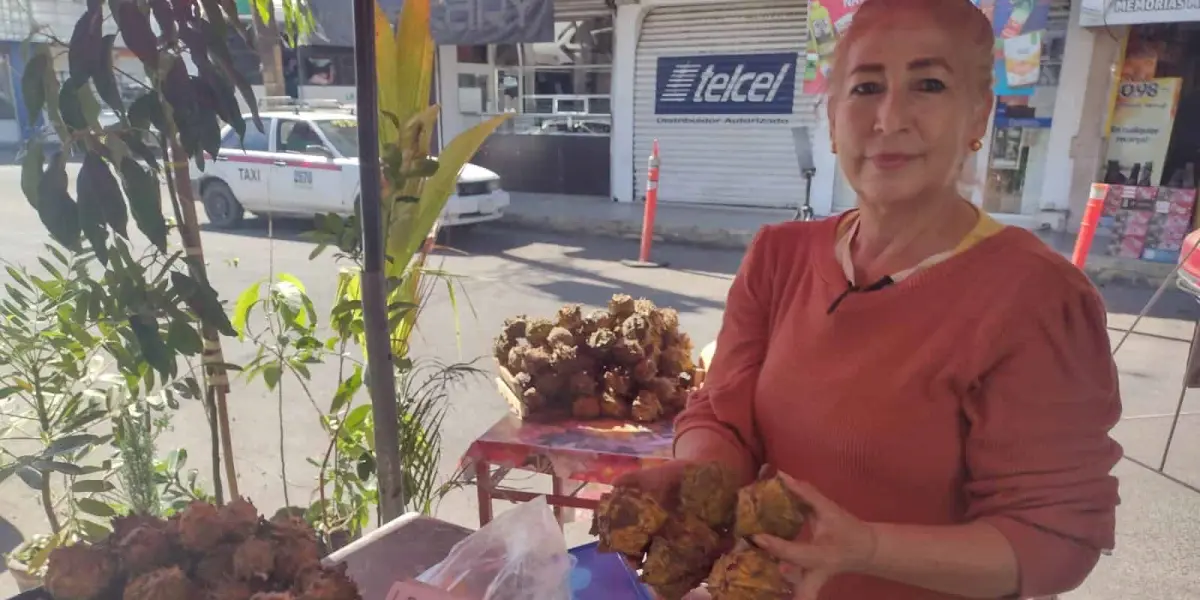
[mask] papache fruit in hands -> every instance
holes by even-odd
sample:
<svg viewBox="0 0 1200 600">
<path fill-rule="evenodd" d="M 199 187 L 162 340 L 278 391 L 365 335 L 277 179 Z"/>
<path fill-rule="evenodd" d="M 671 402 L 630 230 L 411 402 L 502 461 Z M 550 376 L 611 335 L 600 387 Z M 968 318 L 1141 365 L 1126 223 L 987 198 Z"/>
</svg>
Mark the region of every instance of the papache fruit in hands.
<svg viewBox="0 0 1200 600">
<path fill-rule="evenodd" d="M 737 549 L 721 557 L 713 567 L 708 578 L 708 590 L 713 600 L 780 600 L 791 597 L 792 593 L 791 585 L 784 577 L 776 560 L 765 552 L 747 544 L 741 542 Z"/>
<path fill-rule="evenodd" d="M 617 552 L 640 561 L 650 543 L 652 537 L 661 529 L 668 519 L 668 512 L 651 496 L 637 488 L 617 488 L 601 497 L 598 507 L 594 514 L 591 534 L 600 536 L 598 548 L 601 552 Z"/>
<path fill-rule="evenodd" d="M 737 476 L 735 472 L 719 463 L 702 463 L 689 466 L 685 469 L 680 486 L 680 508 L 684 513 L 694 515 L 714 529 L 723 530 L 729 527 L 734 520 L 739 489 Z"/>
<path fill-rule="evenodd" d="M 760 480 L 738 491 L 734 536 L 740 538 L 761 534 L 766 534 L 786 540 L 794 539 L 800 532 L 810 507 L 789 490 L 781 477 L 777 475 L 772 477 Z"/>
<path fill-rule="evenodd" d="M 680 513 L 671 517 L 652 540 L 643 565 L 641 577 L 642 581 L 651 586 L 663 600 L 679 600 L 691 590 L 701 584 L 709 573 L 714 561 L 720 556 L 724 543 L 723 537 L 698 517 L 684 513 Z"/>
</svg>

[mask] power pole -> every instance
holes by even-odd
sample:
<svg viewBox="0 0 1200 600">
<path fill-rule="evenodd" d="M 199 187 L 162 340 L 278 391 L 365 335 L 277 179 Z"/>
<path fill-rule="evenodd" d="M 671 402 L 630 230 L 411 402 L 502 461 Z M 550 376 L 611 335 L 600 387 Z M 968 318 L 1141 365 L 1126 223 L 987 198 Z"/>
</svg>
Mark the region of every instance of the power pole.
<svg viewBox="0 0 1200 600">
<path fill-rule="evenodd" d="M 279 28 L 275 17 L 274 2 L 268 0 L 269 10 L 265 11 L 268 18 L 266 22 L 262 20 L 260 11 L 252 9 L 255 31 L 256 49 L 260 60 L 264 87 L 266 96 L 287 96 L 282 64 L 282 55 Z"/>
</svg>

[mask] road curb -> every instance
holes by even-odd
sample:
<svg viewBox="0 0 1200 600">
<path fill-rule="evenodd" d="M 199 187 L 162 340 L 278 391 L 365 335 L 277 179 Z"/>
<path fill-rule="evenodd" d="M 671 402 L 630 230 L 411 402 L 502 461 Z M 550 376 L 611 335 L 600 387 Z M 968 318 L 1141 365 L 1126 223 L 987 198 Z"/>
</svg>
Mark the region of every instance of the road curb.
<svg viewBox="0 0 1200 600">
<path fill-rule="evenodd" d="M 571 235 L 585 235 L 638 240 L 641 234 L 641 224 L 617 219 L 573 219 L 553 216 L 531 215 L 510 212 L 494 224 L 502 227 L 550 232 Z M 1154 288 L 1159 287 L 1175 265 L 1103 256 L 1090 257 L 1085 272 L 1096 285 L 1119 285 Z M 655 241 L 687 246 L 735 250 L 745 250 L 757 232 L 740 230 L 700 228 L 692 226 L 655 225 Z"/>
<path fill-rule="evenodd" d="M 537 216 L 514 213 L 507 213 L 504 218 L 494 223 L 499 226 L 520 229 L 536 230 L 571 235 L 585 235 L 638 240 L 641 236 L 641 224 L 617 219 L 592 219 L 584 220 L 550 216 Z M 654 233 L 654 241 L 698 247 L 739 250 L 747 247 L 756 232 L 682 226 L 656 225 Z"/>
</svg>

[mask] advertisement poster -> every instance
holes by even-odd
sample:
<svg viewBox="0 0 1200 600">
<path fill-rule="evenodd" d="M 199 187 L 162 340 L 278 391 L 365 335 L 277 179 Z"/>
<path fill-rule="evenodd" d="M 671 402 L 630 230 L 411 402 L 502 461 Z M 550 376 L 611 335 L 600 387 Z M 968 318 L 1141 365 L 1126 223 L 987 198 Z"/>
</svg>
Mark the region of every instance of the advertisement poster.
<svg viewBox="0 0 1200 600">
<path fill-rule="evenodd" d="M 1041 31 L 1024 34 L 1003 40 L 1006 84 L 1011 87 L 1032 86 L 1036 84 L 1040 77 L 1041 47 Z"/>
<path fill-rule="evenodd" d="M 1038 66 L 1032 70 L 1033 80 L 1029 83 L 1028 62 L 1031 52 L 1030 45 L 1033 39 L 1025 36 L 1045 31 L 1048 24 L 1050 0 L 973 0 L 988 17 L 993 25 L 993 31 L 996 37 L 995 92 L 997 96 L 1028 96 L 1034 93 L 1040 72 L 1041 48 L 1041 35 L 1036 36 Z M 1014 51 L 1023 51 L 1027 62 L 1017 66 L 1019 72 L 1012 72 L 1007 59 L 1011 43 Z"/>
<path fill-rule="evenodd" d="M 1033 82 L 1028 84 L 1030 72 L 1027 66 L 1031 53 L 1027 46 L 1035 40 L 1023 36 L 1044 31 L 1048 23 L 1050 0 L 971 0 L 990 18 L 996 38 L 996 95 L 1032 95 L 1039 75 L 1041 54 L 1040 48 L 1041 36 L 1036 37 L 1038 47 L 1036 52 L 1038 67 L 1032 68 Z M 809 4 L 805 66 L 802 90 L 804 94 L 820 94 L 826 92 L 826 84 L 837 40 L 849 26 L 861 0 L 811 0 Z M 1006 42 L 1010 39 L 1015 39 L 1013 51 L 1022 50 L 1025 62 L 1015 65 L 1018 70 L 1011 80 L 1006 57 Z"/>
<path fill-rule="evenodd" d="M 804 94 L 820 94 L 826 92 L 826 84 L 837 39 L 846 31 L 861 0 L 810 0 L 808 10 L 807 42 L 804 80 L 802 89 Z"/>
<path fill-rule="evenodd" d="M 1132 185 L 1157 185 L 1168 149 L 1182 82 L 1181 78 L 1159 78 L 1143 81 L 1125 81 L 1119 86 L 1106 158 L 1108 165 L 1105 181 L 1109 183 L 1126 183 Z"/>
</svg>

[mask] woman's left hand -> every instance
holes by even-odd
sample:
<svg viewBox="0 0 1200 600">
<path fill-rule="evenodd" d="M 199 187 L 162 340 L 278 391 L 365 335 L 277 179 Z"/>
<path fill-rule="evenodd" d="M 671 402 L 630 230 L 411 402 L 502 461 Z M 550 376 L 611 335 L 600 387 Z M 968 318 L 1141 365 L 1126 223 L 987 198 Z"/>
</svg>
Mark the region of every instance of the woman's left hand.
<svg viewBox="0 0 1200 600">
<path fill-rule="evenodd" d="M 819 591 L 830 577 L 840 573 L 861 572 L 867 569 L 874 557 L 877 542 L 874 528 L 850 514 L 806 482 L 798 482 L 785 474 L 779 473 L 786 485 L 800 499 L 812 507 L 806 527 L 808 531 L 795 540 L 788 541 L 766 535 L 753 536 L 754 543 L 780 560 L 785 574 L 795 585 L 795 600 L 817 600 Z"/>
</svg>

